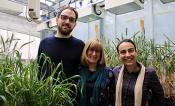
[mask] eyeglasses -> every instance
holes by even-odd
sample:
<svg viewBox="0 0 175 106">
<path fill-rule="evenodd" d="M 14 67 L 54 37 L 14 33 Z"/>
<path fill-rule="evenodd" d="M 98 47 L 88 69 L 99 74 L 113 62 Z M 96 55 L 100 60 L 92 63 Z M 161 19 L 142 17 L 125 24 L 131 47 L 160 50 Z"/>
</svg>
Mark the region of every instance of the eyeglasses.
<svg viewBox="0 0 175 106">
<path fill-rule="evenodd" d="M 72 17 L 68 17 L 67 15 L 61 15 L 61 19 L 65 21 L 68 19 L 69 19 L 69 22 L 73 23 L 77 20 L 76 19 Z"/>
<path fill-rule="evenodd" d="M 100 52 L 102 51 L 100 49 L 92 48 L 87 49 L 91 52 L 101 53 Z"/>
</svg>

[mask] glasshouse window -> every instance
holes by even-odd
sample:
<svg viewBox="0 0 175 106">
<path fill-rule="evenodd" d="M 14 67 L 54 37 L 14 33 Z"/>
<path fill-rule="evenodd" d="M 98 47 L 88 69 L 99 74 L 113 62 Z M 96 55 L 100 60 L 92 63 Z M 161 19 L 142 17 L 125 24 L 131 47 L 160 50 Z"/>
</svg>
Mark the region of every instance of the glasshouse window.
<svg viewBox="0 0 175 106">
<path fill-rule="evenodd" d="M 38 48 L 40 40 L 40 38 L 24 34 L 15 32 L 8 31 L 6 30 L 0 29 L 0 53 L 3 54 L 1 53 L 7 54 L 13 50 L 18 50 L 21 54 L 22 59 L 26 60 L 35 59 L 37 55 Z"/>
</svg>

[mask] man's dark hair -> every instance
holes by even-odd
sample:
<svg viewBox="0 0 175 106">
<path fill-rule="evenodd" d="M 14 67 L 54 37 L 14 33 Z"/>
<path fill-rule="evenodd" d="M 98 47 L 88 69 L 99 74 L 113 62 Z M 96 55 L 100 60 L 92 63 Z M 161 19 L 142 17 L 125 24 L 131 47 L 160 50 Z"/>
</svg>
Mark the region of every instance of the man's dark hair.
<svg viewBox="0 0 175 106">
<path fill-rule="evenodd" d="M 136 46 L 134 42 L 130 39 L 125 39 L 121 41 L 120 41 L 117 46 L 116 48 L 118 53 L 119 53 L 119 48 L 120 44 L 122 44 L 124 42 L 128 42 L 134 45 L 134 49 L 136 50 Z"/>
<path fill-rule="evenodd" d="M 62 10 L 61 8 L 57 14 L 57 18 L 58 17 L 61 15 L 62 11 L 66 10 L 67 9 L 68 9 L 74 12 L 76 17 L 75 17 L 77 21 L 78 17 L 78 13 L 75 9 L 74 7 L 66 6 L 67 7 L 63 7 Z"/>
</svg>

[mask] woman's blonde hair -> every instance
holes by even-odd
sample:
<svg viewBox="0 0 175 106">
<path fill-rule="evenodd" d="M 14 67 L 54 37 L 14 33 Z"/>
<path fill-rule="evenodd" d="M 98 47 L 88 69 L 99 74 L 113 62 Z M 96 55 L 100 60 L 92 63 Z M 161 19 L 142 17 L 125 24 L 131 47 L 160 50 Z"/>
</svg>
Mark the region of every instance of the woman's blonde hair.
<svg viewBox="0 0 175 106">
<path fill-rule="evenodd" d="M 86 43 L 82 53 L 81 60 L 81 64 L 87 66 L 88 66 L 88 62 L 87 59 L 88 61 L 87 52 L 89 48 L 90 47 L 95 47 L 99 49 L 100 49 L 100 58 L 98 62 L 96 63 L 103 66 L 106 66 L 105 58 L 104 53 L 103 47 L 101 41 L 97 38 L 92 38 L 90 39 L 86 42 Z"/>
</svg>

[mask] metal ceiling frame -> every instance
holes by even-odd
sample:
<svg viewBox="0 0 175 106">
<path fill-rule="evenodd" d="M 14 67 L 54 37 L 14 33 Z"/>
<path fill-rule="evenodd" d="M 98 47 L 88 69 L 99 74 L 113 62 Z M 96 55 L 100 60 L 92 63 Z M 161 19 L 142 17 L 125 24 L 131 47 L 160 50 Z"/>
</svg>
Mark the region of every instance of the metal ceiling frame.
<svg viewBox="0 0 175 106">
<path fill-rule="evenodd" d="M 52 6 L 48 6 L 47 4 L 41 2 L 40 5 L 41 7 L 40 8 L 41 10 L 45 10 L 54 11 L 55 10 Z M 15 2 L 21 4 L 25 6 L 27 6 L 28 2 L 27 4 L 27 0 L 7 0 L 10 1 Z M 57 3 L 50 0 L 45 0 L 53 3 L 54 3 L 54 5 Z"/>
</svg>

